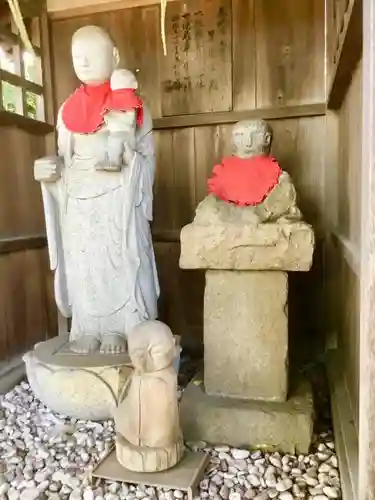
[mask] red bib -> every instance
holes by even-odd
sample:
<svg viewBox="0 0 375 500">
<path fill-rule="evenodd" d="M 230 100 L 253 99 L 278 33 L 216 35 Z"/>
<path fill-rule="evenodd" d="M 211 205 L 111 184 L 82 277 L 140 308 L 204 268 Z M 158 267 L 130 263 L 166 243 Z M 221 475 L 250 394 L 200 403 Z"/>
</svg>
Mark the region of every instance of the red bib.
<svg viewBox="0 0 375 500">
<path fill-rule="evenodd" d="M 235 156 L 223 158 L 221 165 L 214 166 L 213 175 L 208 181 L 208 191 L 224 201 L 233 203 L 242 206 L 260 204 L 278 182 L 280 176 L 282 171 L 275 158 L 267 156 L 260 156 L 243 159 Z"/>
<path fill-rule="evenodd" d="M 74 133 L 89 134 L 97 131 L 104 123 L 104 116 L 109 111 L 126 111 L 137 110 L 137 125 L 141 126 L 143 122 L 143 102 L 137 95 L 135 89 L 127 89 L 111 90 L 109 81 L 99 85 L 82 85 L 69 97 L 63 106 L 62 111 L 62 120 L 67 129 Z"/>
</svg>

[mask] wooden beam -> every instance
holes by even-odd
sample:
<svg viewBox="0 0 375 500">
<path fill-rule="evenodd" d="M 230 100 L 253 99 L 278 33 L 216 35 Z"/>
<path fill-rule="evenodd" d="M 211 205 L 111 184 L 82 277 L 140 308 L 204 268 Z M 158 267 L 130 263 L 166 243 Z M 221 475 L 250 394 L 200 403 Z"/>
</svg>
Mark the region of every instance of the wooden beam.
<svg viewBox="0 0 375 500">
<path fill-rule="evenodd" d="M 27 80 L 18 75 L 12 73 L 2 69 L 0 69 L 0 80 L 8 82 L 11 84 L 18 87 L 23 88 L 37 95 L 43 95 L 43 86 Z"/>
<path fill-rule="evenodd" d="M 47 240 L 45 235 L 31 235 L 29 236 L 24 236 L 4 238 L 0 238 L 0 254 L 4 254 L 35 249 L 44 248 L 47 244 Z"/>
<path fill-rule="evenodd" d="M 335 443 L 339 462 L 343 499 L 358 500 L 358 434 L 354 424 L 353 410 L 350 404 L 343 371 L 340 362 L 339 352 L 336 350 L 332 350 L 327 353 L 326 364 L 328 379 L 330 390 L 330 394 Z"/>
<path fill-rule="evenodd" d="M 336 61 L 333 70 L 330 90 L 328 97 L 328 108 L 334 110 L 340 109 L 350 85 L 354 71 L 362 56 L 362 41 L 363 23 L 362 19 L 363 13 L 363 0 L 352 0 L 344 17 L 344 25 L 339 37 L 339 45 L 336 54 Z"/>
<path fill-rule="evenodd" d="M 54 101 L 53 97 L 52 68 L 53 61 L 51 56 L 50 23 L 45 9 L 40 16 L 41 45 L 42 49 L 42 54 L 41 58 L 42 62 L 43 87 L 44 93 L 45 118 L 46 122 L 53 125 L 55 116 Z M 55 141 L 52 137 L 48 142 L 47 146 L 48 152 L 52 154 L 52 152 L 55 148 Z"/>
<path fill-rule="evenodd" d="M 359 400 L 359 487 L 358 499 L 363 500 L 375 500 L 375 362 L 375 218 L 375 4 L 374 0 L 363 0 L 364 19 L 363 32 L 363 121 L 362 125 L 361 194 L 362 205 L 361 210 L 361 261 L 360 284 L 360 367 Z"/>
<path fill-rule="evenodd" d="M 316 104 L 259 109 L 244 111 L 239 111 L 217 112 L 197 114 L 166 117 L 154 119 L 153 126 L 155 130 L 201 126 L 218 125 L 222 124 L 235 123 L 242 120 L 251 119 L 279 120 L 280 119 L 321 116 L 326 114 L 326 103 L 318 103 Z"/>
<path fill-rule="evenodd" d="M 1 109 L 0 110 L 0 126 L 12 127 L 16 127 L 25 131 L 31 134 L 39 136 L 44 136 L 53 132 L 54 132 L 54 126 L 47 123 L 43 122 Z"/>
<path fill-rule="evenodd" d="M 69 19 L 74 17 L 87 16 L 99 13 L 120 10 L 130 8 L 140 7 L 160 4 L 160 0 L 131 0 L 103 1 L 99 3 L 94 3 L 93 0 L 82 0 L 75 3 L 79 5 L 71 8 L 65 8 L 66 0 L 49 0 L 47 4 L 48 14 L 52 21 Z M 169 2 L 178 0 L 168 0 Z"/>
</svg>

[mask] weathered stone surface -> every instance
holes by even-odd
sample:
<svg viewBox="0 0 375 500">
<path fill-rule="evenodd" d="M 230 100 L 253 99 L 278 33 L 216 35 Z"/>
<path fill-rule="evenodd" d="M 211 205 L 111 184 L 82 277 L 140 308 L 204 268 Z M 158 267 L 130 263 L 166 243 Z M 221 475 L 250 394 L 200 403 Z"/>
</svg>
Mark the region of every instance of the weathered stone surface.
<svg viewBox="0 0 375 500">
<path fill-rule="evenodd" d="M 184 436 L 187 441 L 205 441 L 209 443 L 223 442 L 236 447 L 248 446 L 255 449 L 257 448 L 281 451 L 287 453 L 308 453 L 313 429 L 313 402 L 310 384 L 305 381 L 300 381 L 296 390 L 285 403 L 271 403 L 239 400 L 209 396 L 204 391 L 203 385 L 198 385 L 200 377 L 191 383 L 184 392 L 181 404 L 181 417 Z"/>
<path fill-rule="evenodd" d="M 113 412 L 117 405 L 117 395 L 132 371 L 130 360 L 127 354 L 111 355 L 91 354 L 90 356 L 64 353 L 60 352 L 70 339 L 67 335 L 54 338 L 36 345 L 34 349 L 24 356 L 28 380 L 35 395 L 50 409 L 58 413 L 79 419 L 92 420 L 104 420 L 113 417 Z"/>
<path fill-rule="evenodd" d="M 286 273 L 271 271 L 207 271 L 204 308 L 205 388 L 208 394 L 247 399 L 270 401 L 285 401 L 287 393 L 288 326 L 287 309 L 288 278 Z"/>
<path fill-rule="evenodd" d="M 303 222 L 289 222 L 281 219 L 277 222 L 260 224 L 256 222 L 257 216 L 252 207 L 237 207 L 227 204 L 219 210 L 213 209 L 204 218 L 197 209 L 197 216 L 194 222 L 184 227 L 181 232 L 181 246 L 180 267 L 184 269 L 263 270 L 307 271 L 311 268 L 314 246 L 314 234 L 311 226 Z"/>
</svg>

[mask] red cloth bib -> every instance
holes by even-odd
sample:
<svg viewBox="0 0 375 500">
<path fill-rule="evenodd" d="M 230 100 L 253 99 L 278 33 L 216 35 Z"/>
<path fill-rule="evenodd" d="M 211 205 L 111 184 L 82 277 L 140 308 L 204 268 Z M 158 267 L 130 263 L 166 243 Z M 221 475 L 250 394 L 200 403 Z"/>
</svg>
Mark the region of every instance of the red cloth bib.
<svg viewBox="0 0 375 500">
<path fill-rule="evenodd" d="M 277 184 L 282 171 L 275 158 L 267 156 L 260 156 L 243 159 L 234 156 L 223 158 L 221 165 L 214 166 L 213 175 L 208 181 L 208 191 L 224 201 L 233 203 L 242 206 L 260 204 L 266 197 L 275 185 Z"/>
<path fill-rule="evenodd" d="M 97 131 L 104 123 L 104 116 L 109 111 L 126 111 L 137 110 L 137 125 L 141 126 L 143 122 L 143 102 L 137 95 L 135 89 L 127 89 L 111 90 L 109 81 L 99 85 L 82 85 L 69 97 L 63 106 L 62 111 L 62 120 L 67 129 L 74 133 L 88 134 Z"/>
</svg>

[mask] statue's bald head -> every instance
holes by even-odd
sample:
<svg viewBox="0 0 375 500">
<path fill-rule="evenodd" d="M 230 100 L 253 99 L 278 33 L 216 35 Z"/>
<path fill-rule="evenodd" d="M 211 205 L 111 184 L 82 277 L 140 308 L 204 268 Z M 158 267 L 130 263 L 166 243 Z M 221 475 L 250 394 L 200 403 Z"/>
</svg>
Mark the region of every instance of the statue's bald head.
<svg viewBox="0 0 375 500">
<path fill-rule="evenodd" d="M 73 65 L 78 78 L 83 82 L 89 84 L 98 84 L 108 80 L 119 61 L 118 52 L 110 35 L 104 29 L 97 26 L 84 26 L 75 32 L 72 39 L 72 53 Z"/>
<path fill-rule="evenodd" d="M 102 28 L 98 26 L 92 25 L 87 25 L 89 26 L 84 26 L 78 29 L 74 34 L 72 38 L 72 44 L 73 44 L 81 40 L 88 41 L 86 40 L 92 41 L 97 41 L 109 47 L 113 48 L 115 45 L 109 33 Z"/>
<path fill-rule="evenodd" d="M 235 124 L 232 134 L 232 142 L 234 154 L 241 157 L 255 156 L 260 155 L 269 154 L 271 149 L 273 132 L 271 127 L 266 121 L 259 119 L 255 120 L 244 120 Z"/>
</svg>

